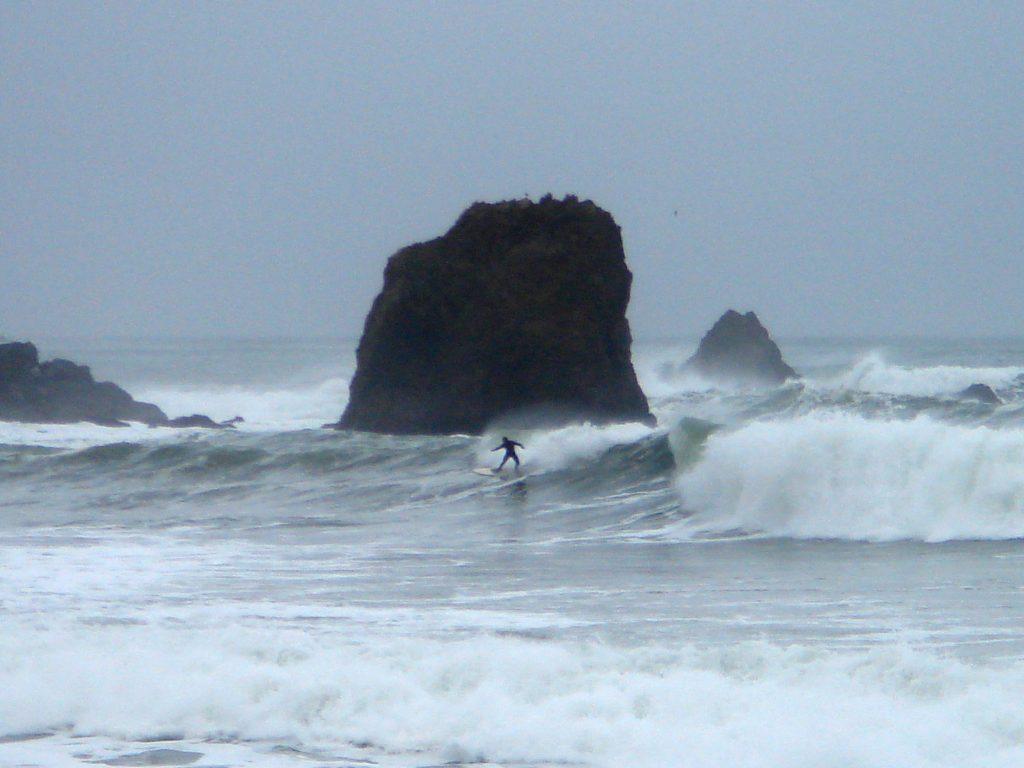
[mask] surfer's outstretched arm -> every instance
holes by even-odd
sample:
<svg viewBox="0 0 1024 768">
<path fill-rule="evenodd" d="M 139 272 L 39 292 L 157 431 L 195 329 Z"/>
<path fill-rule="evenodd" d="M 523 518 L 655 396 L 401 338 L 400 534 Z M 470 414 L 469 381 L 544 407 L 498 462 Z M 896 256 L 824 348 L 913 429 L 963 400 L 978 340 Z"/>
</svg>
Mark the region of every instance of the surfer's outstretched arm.
<svg viewBox="0 0 1024 768">
<path fill-rule="evenodd" d="M 503 445 L 499 445 L 499 446 L 493 449 L 491 449 L 491 452 L 494 452 L 502 449 L 503 447 Z"/>
<path fill-rule="evenodd" d="M 514 446 L 525 449 L 524 445 L 520 443 L 515 441 L 511 441 Z"/>
</svg>

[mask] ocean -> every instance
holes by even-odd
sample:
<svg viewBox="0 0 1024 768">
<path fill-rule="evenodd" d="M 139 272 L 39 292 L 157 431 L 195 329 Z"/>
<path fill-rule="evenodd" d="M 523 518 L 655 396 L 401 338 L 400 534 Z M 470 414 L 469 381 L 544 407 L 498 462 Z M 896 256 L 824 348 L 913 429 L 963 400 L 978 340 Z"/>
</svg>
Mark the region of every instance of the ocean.
<svg viewBox="0 0 1024 768">
<path fill-rule="evenodd" d="M 354 342 L 334 339 L 38 339 L 43 357 L 67 356 L 176 416 L 198 412 L 247 420 L 235 431 L 0 423 L 0 766 L 156 765 L 231 766 L 593 766 L 623 768 L 1020 768 L 1024 753 L 1024 340 L 781 339 L 784 356 L 806 379 L 771 391 L 720 388 L 678 372 L 696 340 L 637 342 L 633 359 L 660 425 L 577 426 L 509 435 L 526 445 L 521 483 L 474 476 L 471 468 L 495 461 L 499 436 L 397 437 L 319 429 L 342 412 L 354 363 Z M 1006 403 L 995 408 L 954 396 L 976 381 L 990 385 Z"/>
</svg>

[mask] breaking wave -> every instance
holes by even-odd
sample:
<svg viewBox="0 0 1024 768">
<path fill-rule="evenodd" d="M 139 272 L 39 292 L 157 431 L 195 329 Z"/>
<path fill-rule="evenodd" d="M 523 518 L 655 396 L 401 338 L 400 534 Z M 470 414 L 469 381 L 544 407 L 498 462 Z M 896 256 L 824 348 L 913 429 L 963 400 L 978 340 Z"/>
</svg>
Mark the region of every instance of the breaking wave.
<svg viewBox="0 0 1024 768">
<path fill-rule="evenodd" d="M 810 765 L 905 766 L 909 768 L 1010 768 L 1024 760 L 1024 668 L 1018 663 L 1002 666 L 972 665 L 899 645 L 853 652 L 751 643 L 713 649 L 682 647 L 621 648 L 597 643 L 540 641 L 488 635 L 449 641 L 389 638 L 358 644 L 297 630 L 197 629 L 184 638 L 181 631 L 142 626 L 66 630 L 20 635 L 9 628 L 0 633 L 3 734 L 53 732 L 136 740 L 177 739 L 301 744 L 350 753 L 357 748 L 374 756 L 416 755 L 417 764 L 452 763 L 555 764 L 771 768 Z"/>
<path fill-rule="evenodd" d="M 753 422 L 735 430 L 718 432 L 709 438 L 700 461 L 678 478 L 678 486 L 685 507 L 695 514 L 678 529 L 688 534 L 740 531 L 785 537 L 850 539 L 876 541 L 915 539 L 934 542 L 956 539 L 1004 539 L 1024 537 L 1024 430 L 944 424 L 926 417 L 903 421 L 878 421 L 847 414 L 828 416 L 814 415 L 783 421 Z"/>
<path fill-rule="evenodd" d="M 852 390 L 910 396 L 930 396 L 953 395 L 976 383 L 986 384 L 996 390 L 1003 390 L 1011 387 L 1024 372 L 1024 367 L 972 367 L 944 365 L 923 367 L 908 367 L 887 363 L 881 355 L 874 353 L 862 358 L 836 380 L 829 382 L 834 386 Z"/>
</svg>

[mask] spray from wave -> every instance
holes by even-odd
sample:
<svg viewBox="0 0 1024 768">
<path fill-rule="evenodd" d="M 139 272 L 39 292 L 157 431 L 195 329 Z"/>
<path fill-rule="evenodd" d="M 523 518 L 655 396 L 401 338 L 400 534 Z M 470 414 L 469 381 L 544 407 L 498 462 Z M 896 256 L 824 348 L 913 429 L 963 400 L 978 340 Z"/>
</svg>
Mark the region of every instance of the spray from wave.
<svg viewBox="0 0 1024 768">
<path fill-rule="evenodd" d="M 813 415 L 785 421 L 754 422 L 733 431 L 720 431 L 709 438 L 700 461 L 677 480 L 684 506 L 695 513 L 678 531 L 686 534 L 740 531 L 786 537 L 855 539 L 877 541 L 907 539 L 938 541 L 957 539 L 1003 539 L 1024 537 L 1024 431 L 944 424 L 925 417 L 907 421 L 875 421 L 848 414 L 832 416 Z"/>
<path fill-rule="evenodd" d="M 888 363 L 879 353 L 872 353 L 859 360 L 846 372 L 836 379 L 824 383 L 850 390 L 908 396 L 938 396 L 955 394 L 975 383 L 985 384 L 996 390 L 1010 388 L 1024 372 L 1022 367 L 973 367 L 944 365 L 920 367 L 907 367 Z"/>
<path fill-rule="evenodd" d="M 348 379 L 337 377 L 303 386 L 258 389 L 239 386 L 203 387 L 151 387 L 137 394 L 139 399 L 159 404 L 169 415 L 181 415 L 205 412 L 215 420 L 226 420 L 240 414 L 245 420 L 243 429 L 280 430 L 315 428 L 327 422 L 335 421 L 344 408 L 348 391 Z"/>
</svg>

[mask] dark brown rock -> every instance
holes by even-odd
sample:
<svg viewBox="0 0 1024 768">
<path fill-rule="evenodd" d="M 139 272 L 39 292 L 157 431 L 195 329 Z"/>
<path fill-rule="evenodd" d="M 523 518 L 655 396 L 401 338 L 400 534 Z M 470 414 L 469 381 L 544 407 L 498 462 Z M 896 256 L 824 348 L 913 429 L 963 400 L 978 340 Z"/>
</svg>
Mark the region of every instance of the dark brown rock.
<svg viewBox="0 0 1024 768">
<path fill-rule="evenodd" d="M 136 401 L 127 392 L 111 382 L 95 382 L 89 367 L 59 358 L 40 364 L 36 347 L 28 342 L 0 343 L 0 421 L 51 423 L 89 422 L 104 426 L 124 427 L 132 420 L 154 426 L 222 428 L 245 421 L 239 416 L 219 424 L 201 413 L 170 419 L 154 404 Z"/>
<path fill-rule="evenodd" d="M 600 421 L 652 420 L 646 399 L 640 389 L 630 359 L 631 334 L 625 315 L 632 278 L 625 261 L 620 231 L 610 214 L 591 202 L 547 197 L 535 203 L 528 199 L 470 206 L 443 237 L 404 248 L 387 261 L 383 288 L 369 312 L 357 353 L 357 370 L 350 387 L 350 399 L 338 427 L 392 433 L 480 433 L 498 417 L 520 424 L 535 421 L 562 423 L 582 418 Z"/>
<path fill-rule="evenodd" d="M 684 365 L 684 370 L 691 370 L 711 380 L 748 384 L 777 385 L 791 378 L 798 378 L 798 374 L 783 361 L 780 350 L 753 311 L 741 314 L 730 308 L 713 326 L 700 342 L 697 352 Z"/>
<path fill-rule="evenodd" d="M 33 344 L 25 342 L 0 343 L 0 395 L 9 390 L 19 383 L 24 381 L 37 373 L 39 363 L 37 349 Z"/>
<path fill-rule="evenodd" d="M 1002 401 L 989 385 L 981 383 L 975 383 L 958 393 L 958 398 L 966 400 L 972 400 L 991 405 L 1001 405 Z"/>
<path fill-rule="evenodd" d="M 164 426 L 183 428 L 204 428 L 213 429 L 234 428 L 235 424 L 245 420 L 240 417 L 236 417 L 230 420 L 222 422 L 216 422 L 208 416 L 201 414 L 192 414 L 192 415 L 173 418 L 168 420 Z"/>
<path fill-rule="evenodd" d="M 166 423 L 166 416 L 156 405 L 136 401 L 124 390 L 110 382 L 96 382 L 88 368 L 63 359 L 40 363 L 35 345 L 24 342 L 0 344 L 0 420 L 15 421 L 61 423 L 84 421 L 105 425 L 120 426 L 126 421 L 137 421 L 149 424 Z"/>
</svg>

